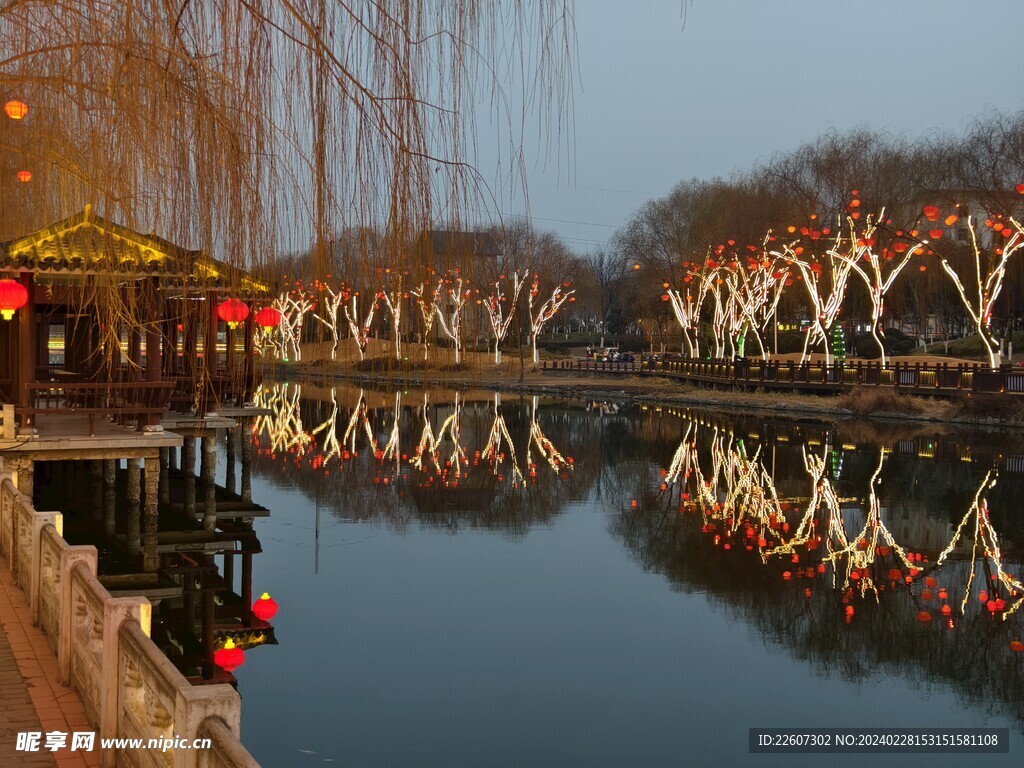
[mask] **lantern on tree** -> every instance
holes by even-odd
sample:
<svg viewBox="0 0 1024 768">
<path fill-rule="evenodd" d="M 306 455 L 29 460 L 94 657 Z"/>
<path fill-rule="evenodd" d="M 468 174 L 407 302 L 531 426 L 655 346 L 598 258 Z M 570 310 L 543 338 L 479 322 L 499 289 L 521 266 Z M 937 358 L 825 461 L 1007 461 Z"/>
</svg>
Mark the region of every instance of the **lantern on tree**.
<svg viewBox="0 0 1024 768">
<path fill-rule="evenodd" d="M 23 102 L 19 100 L 10 100 L 4 104 L 4 109 L 8 117 L 14 120 L 20 120 L 24 118 L 27 113 L 28 109 L 27 105 Z"/>
<path fill-rule="evenodd" d="M 244 664 L 244 652 L 242 648 L 236 646 L 232 639 L 228 637 L 223 646 L 214 653 L 214 663 L 225 671 L 230 673 L 235 669 Z"/>
<path fill-rule="evenodd" d="M 260 309 L 255 315 L 255 323 L 268 330 L 279 326 L 281 319 L 281 315 L 280 311 L 273 307 L 267 307 Z"/>
<path fill-rule="evenodd" d="M 21 183 L 26 183 L 30 181 L 32 177 L 32 173 L 27 170 L 22 170 L 17 172 L 16 176 Z"/>
<path fill-rule="evenodd" d="M 0 279 L 0 315 L 5 320 L 11 320 L 15 311 L 25 306 L 28 300 L 28 292 L 24 285 L 15 280 L 9 279 Z"/>
<path fill-rule="evenodd" d="M 245 303 L 238 299 L 230 298 L 221 303 L 217 309 L 219 318 L 227 323 L 229 327 L 233 329 L 246 320 L 250 312 L 248 307 Z"/>
<path fill-rule="evenodd" d="M 268 622 L 276 615 L 278 608 L 278 603 L 265 591 L 258 600 L 253 604 L 252 609 L 253 614 L 259 619 L 264 622 Z"/>
</svg>

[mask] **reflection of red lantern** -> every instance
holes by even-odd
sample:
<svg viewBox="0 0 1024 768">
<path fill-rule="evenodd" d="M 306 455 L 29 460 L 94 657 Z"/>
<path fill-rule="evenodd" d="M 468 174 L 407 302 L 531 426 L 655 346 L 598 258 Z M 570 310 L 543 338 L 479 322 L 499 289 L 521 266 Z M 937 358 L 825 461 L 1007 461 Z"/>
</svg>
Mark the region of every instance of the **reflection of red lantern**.
<svg viewBox="0 0 1024 768">
<path fill-rule="evenodd" d="M 269 622 L 276 614 L 278 610 L 278 605 L 274 599 L 265 591 L 258 600 L 253 604 L 252 611 L 255 616 L 262 621 Z"/>
<path fill-rule="evenodd" d="M 222 648 L 217 650 L 214 654 L 214 663 L 225 671 L 230 673 L 244 663 L 244 652 L 242 648 L 236 646 L 232 639 L 228 638 L 225 642 Z"/>
<path fill-rule="evenodd" d="M 21 183 L 26 183 L 30 181 L 32 177 L 32 173 L 27 170 L 22 170 L 17 172 L 16 176 Z"/>
<path fill-rule="evenodd" d="M 1011 651 L 1018 652 L 1024 652 L 1024 642 L 1019 640 L 1015 640 L 1010 642 L 1009 647 Z"/>
<path fill-rule="evenodd" d="M 0 279 L 0 315 L 5 320 L 11 320 L 15 311 L 25 306 L 28 300 L 28 291 L 20 282 L 10 279 Z"/>
<path fill-rule="evenodd" d="M 219 318 L 227 323 L 230 328 L 235 328 L 241 323 L 245 321 L 249 314 L 249 308 L 245 303 L 238 299 L 230 298 L 221 303 L 218 307 L 217 311 Z"/>
<path fill-rule="evenodd" d="M 930 612 L 926 611 L 920 611 L 917 616 L 918 621 L 923 623 L 927 623 L 932 620 L 932 616 Z"/>
<path fill-rule="evenodd" d="M 20 120 L 24 118 L 27 113 L 28 109 L 27 105 L 23 102 L 18 100 L 12 100 L 5 103 L 4 109 L 8 117 L 14 120 Z"/>
<path fill-rule="evenodd" d="M 281 319 L 281 315 L 280 311 L 273 307 L 264 307 L 257 312 L 255 316 L 255 323 L 266 329 L 274 328 L 279 326 Z"/>
</svg>

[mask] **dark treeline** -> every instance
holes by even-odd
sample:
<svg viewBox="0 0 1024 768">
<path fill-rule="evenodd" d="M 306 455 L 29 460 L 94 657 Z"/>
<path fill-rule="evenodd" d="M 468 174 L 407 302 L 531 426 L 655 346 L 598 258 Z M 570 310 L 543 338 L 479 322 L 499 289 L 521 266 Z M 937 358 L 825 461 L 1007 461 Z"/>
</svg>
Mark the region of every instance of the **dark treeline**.
<svg viewBox="0 0 1024 768">
<path fill-rule="evenodd" d="M 979 229 L 985 222 L 1019 216 L 1023 199 L 1019 187 L 1024 181 L 1024 112 L 1010 115 L 995 113 L 976 119 L 961 136 L 929 135 L 917 138 L 862 127 L 846 133 L 831 132 L 728 178 L 683 180 L 665 196 L 648 202 L 615 234 L 610 251 L 596 254 L 594 271 L 606 271 L 609 260 L 618 263 L 623 285 L 616 294 L 632 297 L 617 308 L 602 308 L 607 318 L 619 310 L 632 323 L 643 318 L 668 331 L 674 324 L 669 306 L 659 300 L 664 284 L 680 285 L 688 263 L 727 243 L 760 249 L 770 231 L 779 238 L 816 220 L 819 227 L 842 227 L 855 196 L 861 212 L 876 214 L 884 208 L 891 230 L 912 229 L 927 204 L 958 215 L 959 220 L 933 254 L 957 264 L 969 258 L 967 216 Z M 954 285 L 935 260 L 905 271 L 886 298 L 889 323 L 901 322 L 920 335 L 928 332 L 929 317 L 934 330 L 950 337 L 972 332 Z M 1024 265 L 1011 261 L 992 319 L 996 329 L 1019 326 L 1024 305 Z M 870 321 L 870 304 L 864 284 L 853 279 L 844 304 L 844 319 L 854 322 Z M 779 321 L 804 317 L 809 309 L 802 291 L 786 290 L 779 305 Z"/>
</svg>

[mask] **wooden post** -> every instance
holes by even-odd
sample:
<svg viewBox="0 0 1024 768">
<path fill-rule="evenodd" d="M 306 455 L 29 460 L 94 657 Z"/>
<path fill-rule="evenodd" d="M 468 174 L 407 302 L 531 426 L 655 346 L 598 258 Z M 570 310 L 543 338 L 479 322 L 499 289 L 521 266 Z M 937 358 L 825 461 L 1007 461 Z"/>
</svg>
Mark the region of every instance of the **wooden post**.
<svg viewBox="0 0 1024 768">
<path fill-rule="evenodd" d="M 31 397 L 28 389 L 28 385 L 35 382 L 35 355 L 36 351 L 35 340 L 36 330 L 34 276 L 31 272 L 22 272 L 21 277 L 21 282 L 28 292 L 28 299 L 26 303 L 18 312 L 18 331 L 17 402 L 20 407 L 31 407 Z M 25 426 L 31 426 L 30 420 Z"/>
</svg>

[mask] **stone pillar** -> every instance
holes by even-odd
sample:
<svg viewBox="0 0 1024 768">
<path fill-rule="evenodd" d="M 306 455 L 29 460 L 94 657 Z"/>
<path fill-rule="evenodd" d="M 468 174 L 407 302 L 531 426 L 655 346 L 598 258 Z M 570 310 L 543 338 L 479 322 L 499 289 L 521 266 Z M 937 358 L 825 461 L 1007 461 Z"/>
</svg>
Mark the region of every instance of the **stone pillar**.
<svg viewBox="0 0 1024 768">
<path fill-rule="evenodd" d="M 195 502 L 196 491 L 195 486 L 195 438 L 187 437 L 183 441 L 182 460 L 182 471 L 184 475 L 184 507 L 186 515 L 194 517 L 196 513 Z"/>
<path fill-rule="evenodd" d="M 216 491 L 215 478 L 216 456 L 216 444 L 215 437 L 207 436 L 201 439 L 202 456 L 201 465 L 201 479 L 204 490 L 204 506 L 203 525 L 205 530 L 213 532 L 216 528 Z"/>
<path fill-rule="evenodd" d="M 97 521 L 102 520 L 103 500 L 103 460 L 91 460 L 90 465 L 92 494 L 92 503 L 93 519 Z"/>
<path fill-rule="evenodd" d="M 230 493 L 235 493 L 236 466 L 236 454 L 237 428 L 226 430 L 226 473 L 225 488 Z"/>
<path fill-rule="evenodd" d="M 170 505 L 169 470 L 170 456 L 173 449 L 169 448 L 161 448 L 159 455 L 159 464 L 160 468 L 159 475 L 159 501 L 166 505 Z"/>
<path fill-rule="evenodd" d="M 34 460 L 26 457 L 16 456 L 8 460 L 8 467 L 15 471 L 15 484 L 19 491 L 30 499 L 33 499 L 34 483 Z"/>
<path fill-rule="evenodd" d="M 240 493 L 242 501 L 249 503 L 252 501 L 251 488 L 251 445 L 249 433 L 249 419 L 242 419 L 238 421 L 241 441 L 241 484 Z"/>
<path fill-rule="evenodd" d="M 157 550 L 158 522 L 158 487 L 162 463 L 161 459 L 157 457 L 146 457 L 145 462 L 145 497 L 143 547 L 143 569 L 147 572 L 156 571 L 159 565 L 159 558 Z"/>
<path fill-rule="evenodd" d="M 105 534 L 109 537 L 114 535 L 115 531 L 116 496 L 116 474 L 117 462 L 113 459 L 107 459 L 102 461 L 103 467 L 103 509 Z"/>
<path fill-rule="evenodd" d="M 126 462 L 126 505 L 127 521 L 126 536 L 128 552 L 133 555 L 138 554 L 140 546 L 140 538 L 141 460 L 136 458 L 128 458 Z"/>
</svg>

